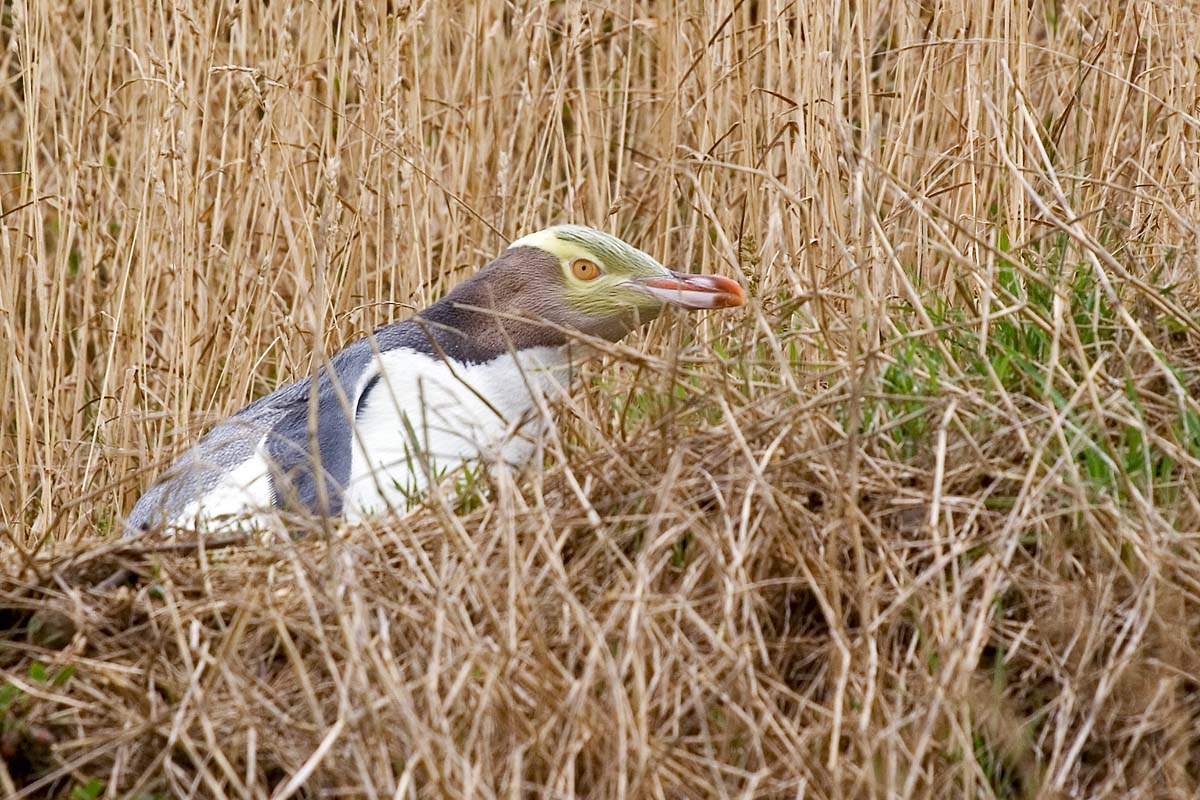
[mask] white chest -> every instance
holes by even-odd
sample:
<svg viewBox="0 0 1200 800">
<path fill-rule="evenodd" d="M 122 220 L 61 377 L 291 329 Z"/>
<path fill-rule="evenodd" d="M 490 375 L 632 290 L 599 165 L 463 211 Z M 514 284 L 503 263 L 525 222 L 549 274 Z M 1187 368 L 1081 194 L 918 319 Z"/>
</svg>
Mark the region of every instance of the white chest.
<svg viewBox="0 0 1200 800">
<path fill-rule="evenodd" d="M 380 375 L 357 417 L 350 478 L 344 494 L 344 514 L 350 521 L 391 508 L 404 509 L 434 482 L 472 460 L 520 465 L 528 460 L 547 424 L 542 399 L 552 399 L 568 387 L 571 367 L 564 347 L 527 349 L 514 356 L 506 354 L 484 364 L 452 367 L 441 360 L 407 350 L 391 350 L 380 355 L 378 372 L 373 370 L 364 381 L 376 374 Z"/>
</svg>

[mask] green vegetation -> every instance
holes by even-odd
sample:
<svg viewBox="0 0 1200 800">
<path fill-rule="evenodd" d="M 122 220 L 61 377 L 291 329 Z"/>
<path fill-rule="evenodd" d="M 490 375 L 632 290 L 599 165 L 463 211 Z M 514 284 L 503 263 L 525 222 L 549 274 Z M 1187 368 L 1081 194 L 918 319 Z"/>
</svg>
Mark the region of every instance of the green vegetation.
<svg viewBox="0 0 1200 800">
<path fill-rule="evenodd" d="M 996 303 L 1013 310 L 983 325 L 976 309 L 965 309 L 932 295 L 922 309 L 934 330 L 922 332 L 918 315 L 902 308 L 893 318 L 900 335 L 883 347 L 889 358 L 880 378 L 880 391 L 865 414 L 863 432 L 888 435 L 902 458 L 910 459 L 931 446 L 930 438 L 947 401 L 957 397 L 978 408 L 967 425 L 969 435 L 985 437 L 1001 428 L 998 410 L 1017 409 L 1027 438 L 1046 443 L 1038 452 L 1048 470 L 1069 461 L 1095 492 L 1129 502 L 1148 495 L 1156 504 L 1169 506 L 1177 496 L 1180 459 L 1200 459 L 1200 428 L 1195 395 L 1186 393 L 1200 384 L 1200 368 L 1185 356 L 1157 348 L 1144 359 L 1130 357 L 1138 347 L 1087 264 L 1068 264 L 1066 240 L 1061 236 L 1047 253 L 1026 253 L 1020 269 L 1007 259 L 996 264 Z M 1196 325 L 1194 319 L 1157 318 L 1149 332 L 1162 339 Z M 1170 393 L 1167 374 L 1184 392 Z M 1169 288 L 1156 289 L 1169 298 Z"/>
</svg>

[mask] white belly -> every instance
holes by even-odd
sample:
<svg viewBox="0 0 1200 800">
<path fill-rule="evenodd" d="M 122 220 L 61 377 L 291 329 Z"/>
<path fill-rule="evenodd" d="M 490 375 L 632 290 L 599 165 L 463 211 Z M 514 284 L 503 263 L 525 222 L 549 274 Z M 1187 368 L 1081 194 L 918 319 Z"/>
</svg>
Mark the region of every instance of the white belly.
<svg viewBox="0 0 1200 800">
<path fill-rule="evenodd" d="M 564 348 L 536 348 L 521 352 L 516 359 L 508 354 L 487 363 L 451 369 L 445 362 L 406 350 L 393 350 L 380 355 L 382 375 L 358 416 L 350 479 L 345 492 L 343 513 L 351 521 L 392 508 L 403 510 L 427 490 L 431 481 L 436 482 L 470 461 L 523 465 L 533 453 L 547 423 L 538 398 L 551 399 L 568 387 L 571 371 Z"/>
<path fill-rule="evenodd" d="M 269 465 L 261 440 L 253 455 L 223 476 L 219 483 L 202 496 L 190 502 L 171 522 L 171 527 L 210 534 L 224 534 L 247 530 L 278 528 L 278 519 L 271 511 L 273 499 Z"/>
</svg>

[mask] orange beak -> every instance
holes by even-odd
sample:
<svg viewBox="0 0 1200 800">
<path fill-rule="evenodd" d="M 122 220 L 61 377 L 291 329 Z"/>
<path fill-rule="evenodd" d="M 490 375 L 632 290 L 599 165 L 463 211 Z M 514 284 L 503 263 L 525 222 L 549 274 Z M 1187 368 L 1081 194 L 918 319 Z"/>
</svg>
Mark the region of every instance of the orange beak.
<svg viewBox="0 0 1200 800">
<path fill-rule="evenodd" d="M 745 303 L 745 292 L 737 282 L 719 275 L 695 275 L 671 271 L 669 276 L 641 279 L 638 284 L 664 302 L 688 309 L 714 309 L 736 307 Z"/>
</svg>

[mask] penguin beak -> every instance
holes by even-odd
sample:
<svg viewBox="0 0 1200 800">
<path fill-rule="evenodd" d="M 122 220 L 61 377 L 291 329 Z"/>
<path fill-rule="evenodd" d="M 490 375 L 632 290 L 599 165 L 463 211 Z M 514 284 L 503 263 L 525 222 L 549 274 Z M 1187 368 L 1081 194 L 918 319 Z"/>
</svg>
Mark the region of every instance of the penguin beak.
<svg viewBox="0 0 1200 800">
<path fill-rule="evenodd" d="M 668 275 L 641 279 L 636 282 L 641 288 L 653 295 L 663 302 L 687 309 L 714 309 L 736 307 L 745 303 L 745 291 L 736 281 L 719 275 L 696 275 L 670 271 Z"/>
</svg>

